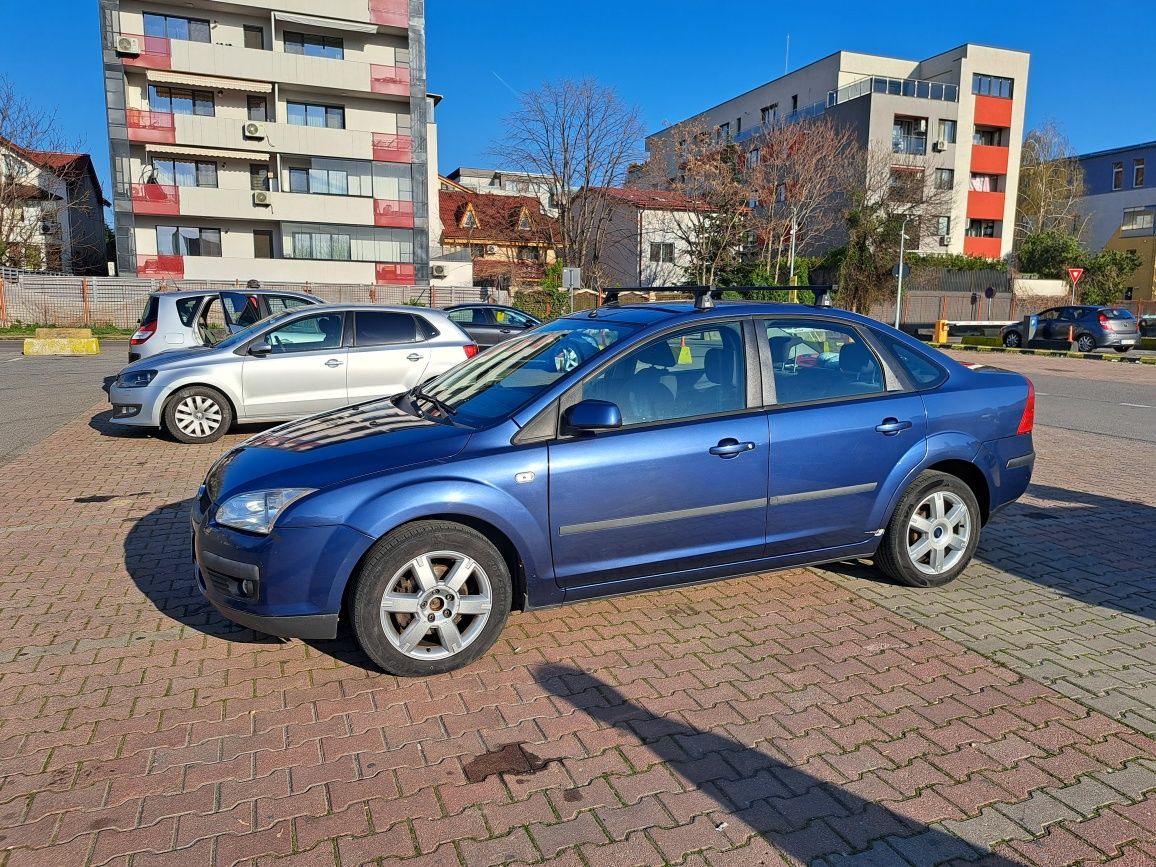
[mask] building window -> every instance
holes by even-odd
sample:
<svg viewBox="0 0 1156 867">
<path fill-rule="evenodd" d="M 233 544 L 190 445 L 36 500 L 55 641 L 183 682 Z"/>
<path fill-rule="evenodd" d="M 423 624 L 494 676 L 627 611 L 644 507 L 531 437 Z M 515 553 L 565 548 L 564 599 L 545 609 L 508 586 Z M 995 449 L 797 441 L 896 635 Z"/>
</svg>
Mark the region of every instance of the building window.
<svg viewBox="0 0 1156 867">
<path fill-rule="evenodd" d="M 267 103 L 266 97 L 262 96 L 253 96 L 251 95 L 247 97 L 247 114 L 250 121 L 264 122 L 268 120 Z"/>
<path fill-rule="evenodd" d="M 149 85 L 149 108 L 153 111 L 184 115 L 215 116 L 214 94 L 210 91 L 198 91 Z"/>
<path fill-rule="evenodd" d="M 298 125 L 341 129 L 345 129 L 345 115 L 343 107 L 301 103 L 295 102 L 287 102 L 287 120 L 290 125 Z"/>
<path fill-rule="evenodd" d="M 971 219 L 968 224 L 967 235 L 971 237 L 995 237 L 995 221 L 987 220 Z"/>
<path fill-rule="evenodd" d="M 273 234 L 272 230 L 253 230 L 254 246 L 254 258 L 261 259 L 270 259 L 274 258 L 273 245 Z"/>
<path fill-rule="evenodd" d="M 950 235 L 951 220 L 950 216 L 938 216 L 936 219 L 936 234 L 942 237 Z"/>
<path fill-rule="evenodd" d="M 905 167 L 891 167 L 889 195 L 892 201 L 909 202 L 919 202 L 923 200 L 924 184 L 923 170 L 915 170 Z"/>
<path fill-rule="evenodd" d="M 954 169 L 935 169 L 934 179 L 935 189 L 940 191 L 953 189 L 954 185 Z"/>
<path fill-rule="evenodd" d="M 760 120 L 763 125 L 768 125 L 774 123 L 777 118 L 778 103 L 774 103 L 764 107 L 760 110 Z"/>
<path fill-rule="evenodd" d="M 1113 162 L 1112 173 L 1112 190 L 1114 191 L 1121 190 L 1123 185 L 1123 176 L 1124 170 L 1122 161 Z"/>
<path fill-rule="evenodd" d="M 746 167 L 749 169 L 753 169 L 759 164 L 760 154 L 760 149 L 756 147 L 751 149 L 748 153 L 746 159 Z"/>
<path fill-rule="evenodd" d="M 740 117 L 736 119 L 736 125 L 735 129 L 736 135 L 740 134 L 742 131 L 742 118 Z"/>
<path fill-rule="evenodd" d="M 1121 231 L 1151 231 L 1156 223 L 1156 208 L 1147 208 L 1137 207 L 1124 209 Z"/>
<path fill-rule="evenodd" d="M 660 243 L 652 242 L 650 245 L 650 261 L 657 263 L 674 263 L 674 243 Z"/>
<path fill-rule="evenodd" d="M 538 261 L 541 253 L 537 247 L 532 247 L 524 246 L 517 249 L 517 259 L 524 261 Z"/>
<path fill-rule="evenodd" d="M 284 41 L 284 49 L 286 53 L 333 59 L 344 59 L 343 40 L 338 37 L 325 36 L 285 31 L 283 35 Z"/>
<path fill-rule="evenodd" d="M 1013 95 L 1013 79 L 1009 78 L 988 75 L 978 74 L 973 74 L 972 94 L 1011 99 Z"/>
<path fill-rule="evenodd" d="M 244 47 L 252 49 L 264 50 L 264 42 L 264 32 L 262 27 L 255 25 L 243 25 L 244 39 Z"/>
<path fill-rule="evenodd" d="M 292 233 L 293 257 L 300 259 L 313 259 L 337 261 L 351 261 L 351 235 L 337 230 L 320 230 L 318 231 L 296 231 Z"/>
<path fill-rule="evenodd" d="M 183 160 L 154 159 L 153 164 L 156 179 L 159 183 L 184 187 L 210 187 L 214 188 L 218 187 L 217 166 L 216 162 Z"/>
<path fill-rule="evenodd" d="M 993 128 L 985 128 L 975 127 L 973 135 L 973 144 L 985 146 L 1002 146 L 1000 130 Z"/>
<path fill-rule="evenodd" d="M 271 186 L 270 181 L 270 172 L 267 164 L 250 164 L 250 189 L 254 191 L 270 191 Z"/>
<path fill-rule="evenodd" d="M 346 261 L 389 262 L 413 263 L 414 259 L 413 246 L 413 230 L 370 227 L 284 223 L 283 228 L 282 255 L 287 258 Z"/>
<path fill-rule="evenodd" d="M 1145 161 L 1142 159 L 1135 159 L 1133 169 L 1134 169 L 1133 184 L 1133 188 L 1142 188 L 1145 184 Z"/>
<path fill-rule="evenodd" d="M 791 112 L 793 113 L 798 110 L 798 94 L 791 96 Z"/>
<path fill-rule="evenodd" d="M 207 43 L 211 42 L 211 29 L 209 20 L 146 12 L 143 16 L 145 36 L 160 37 L 171 39 Z"/>
<path fill-rule="evenodd" d="M 957 122 L 954 120 L 945 120 L 941 119 L 938 123 L 938 139 L 946 143 L 951 144 L 955 143 L 957 139 Z"/>
<path fill-rule="evenodd" d="M 717 132 L 717 140 L 721 142 L 727 142 L 731 140 L 730 129 L 730 123 L 724 123 L 719 125 Z"/>
<path fill-rule="evenodd" d="M 156 226 L 157 250 L 159 255 L 203 256 L 212 257 L 222 257 L 221 240 L 221 230 L 216 228 L 195 228 L 164 226 Z"/>
</svg>

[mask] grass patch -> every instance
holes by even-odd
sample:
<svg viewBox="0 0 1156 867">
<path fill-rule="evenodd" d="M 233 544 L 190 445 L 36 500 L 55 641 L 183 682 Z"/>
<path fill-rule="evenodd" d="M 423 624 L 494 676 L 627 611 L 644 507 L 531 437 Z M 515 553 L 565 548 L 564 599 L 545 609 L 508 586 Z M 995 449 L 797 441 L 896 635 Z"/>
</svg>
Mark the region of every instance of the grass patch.
<svg viewBox="0 0 1156 867">
<path fill-rule="evenodd" d="M 1156 350 L 1156 337 L 1141 337 L 1138 348 L 1146 350 Z"/>
<path fill-rule="evenodd" d="M 961 344 L 968 346 L 997 347 L 1002 346 L 1002 340 L 998 337 L 993 337 L 973 335 L 969 335 L 961 338 Z"/>
<path fill-rule="evenodd" d="M 17 322 L 15 322 L 8 326 L 0 327 L 0 339 L 14 339 L 34 337 L 36 329 L 57 327 Z M 91 326 L 93 336 L 99 338 L 128 338 L 134 333 L 136 329 L 127 329 L 106 325 Z"/>
</svg>

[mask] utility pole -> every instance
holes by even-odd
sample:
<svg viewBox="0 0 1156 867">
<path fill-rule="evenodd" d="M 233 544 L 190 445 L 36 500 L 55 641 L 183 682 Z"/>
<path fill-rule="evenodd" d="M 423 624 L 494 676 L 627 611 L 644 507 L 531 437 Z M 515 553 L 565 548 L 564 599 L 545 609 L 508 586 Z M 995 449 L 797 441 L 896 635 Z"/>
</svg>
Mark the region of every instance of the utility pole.
<svg viewBox="0 0 1156 867">
<path fill-rule="evenodd" d="M 907 239 L 905 232 L 906 226 L 912 218 L 910 215 L 904 218 L 901 226 L 898 274 L 895 320 L 894 326 L 897 331 L 900 327 L 900 320 L 902 305 L 902 292 L 904 272 L 905 242 Z"/>
</svg>

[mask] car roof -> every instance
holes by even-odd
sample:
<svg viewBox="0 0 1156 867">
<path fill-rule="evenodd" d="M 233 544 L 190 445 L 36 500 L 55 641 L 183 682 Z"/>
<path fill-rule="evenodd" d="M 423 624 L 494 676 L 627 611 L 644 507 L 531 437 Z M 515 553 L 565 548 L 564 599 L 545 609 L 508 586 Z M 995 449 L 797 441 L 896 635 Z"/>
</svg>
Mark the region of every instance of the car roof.
<svg viewBox="0 0 1156 867">
<path fill-rule="evenodd" d="M 197 297 L 224 292 L 234 292 L 249 295 L 274 295 L 307 298 L 324 304 L 324 300 L 303 291 L 264 289 L 250 289 L 243 287 L 219 287 L 194 290 L 156 291 L 151 294 L 159 297 L 172 298 Z"/>
<path fill-rule="evenodd" d="M 791 318 L 818 316 L 833 318 L 869 325 L 878 325 L 877 321 L 841 308 L 773 302 L 719 300 L 709 309 L 698 309 L 692 302 L 674 301 L 602 306 L 588 310 L 578 311 L 561 318 L 603 321 L 617 321 L 646 326 L 665 321 L 691 321 L 755 315 Z"/>
</svg>

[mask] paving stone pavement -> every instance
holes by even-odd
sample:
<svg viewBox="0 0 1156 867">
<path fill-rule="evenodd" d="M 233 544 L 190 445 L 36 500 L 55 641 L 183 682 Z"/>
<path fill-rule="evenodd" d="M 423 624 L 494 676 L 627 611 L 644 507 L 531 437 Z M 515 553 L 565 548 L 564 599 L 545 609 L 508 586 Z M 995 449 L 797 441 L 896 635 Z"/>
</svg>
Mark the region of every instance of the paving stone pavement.
<svg viewBox="0 0 1156 867">
<path fill-rule="evenodd" d="M 1142 505 L 1118 496 L 1126 466 L 1115 447 L 1080 436 L 1039 435 L 1040 465 L 1030 500 L 991 526 L 977 563 L 956 587 L 918 594 L 845 574 L 798 570 L 512 616 L 494 650 L 464 672 L 406 681 L 375 672 L 350 641 L 281 643 L 229 625 L 202 602 L 191 580 L 186 504 L 209 463 L 226 445 L 191 447 L 114 431 L 100 415 L 72 422 L 0 471 L 0 616 L 7 628 L 0 635 L 0 865 L 204 865 L 773 864 L 858 865 L 1156 863 L 1156 742 L 1150 736 L 1150 614 L 1140 549 L 1126 544 L 1089 553 L 1088 539 L 1129 537 L 1152 520 Z M 1075 456 L 1092 465 L 1078 484 L 1063 470 Z"/>
</svg>

